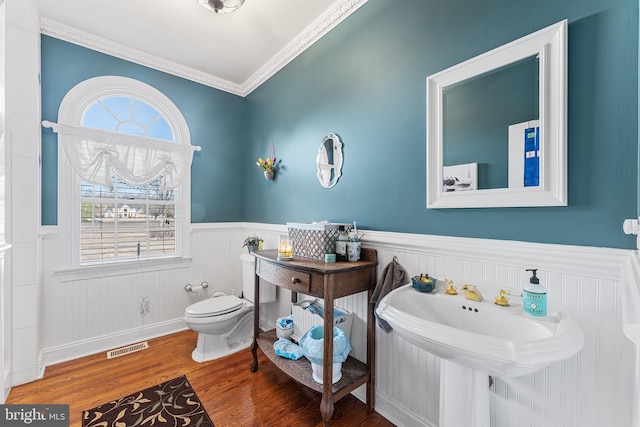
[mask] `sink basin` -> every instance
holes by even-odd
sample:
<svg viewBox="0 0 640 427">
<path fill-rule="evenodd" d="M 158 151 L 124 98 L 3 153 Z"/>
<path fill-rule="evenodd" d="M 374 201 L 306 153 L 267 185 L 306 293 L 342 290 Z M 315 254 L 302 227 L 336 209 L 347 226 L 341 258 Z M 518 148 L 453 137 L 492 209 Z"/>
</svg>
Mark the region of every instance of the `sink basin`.
<svg viewBox="0 0 640 427">
<path fill-rule="evenodd" d="M 558 305 L 548 304 L 547 317 L 534 317 L 523 313 L 522 298 L 514 294 L 510 298 L 510 307 L 504 307 L 494 304 L 494 299 L 501 287 L 491 282 L 477 280 L 453 279 L 457 289 L 464 284 L 474 284 L 484 296 L 483 301 L 478 302 L 465 299 L 464 291 L 458 290 L 458 295 L 444 294 L 445 285 L 439 280 L 433 293 L 418 293 L 410 284 L 400 287 L 386 295 L 377 306 L 377 314 L 391 325 L 396 332 L 412 343 L 440 357 L 474 370 L 498 377 L 507 378 L 529 374 L 577 354 L 584 346 L 584 335 L 578 324 Z"/>
</svg>

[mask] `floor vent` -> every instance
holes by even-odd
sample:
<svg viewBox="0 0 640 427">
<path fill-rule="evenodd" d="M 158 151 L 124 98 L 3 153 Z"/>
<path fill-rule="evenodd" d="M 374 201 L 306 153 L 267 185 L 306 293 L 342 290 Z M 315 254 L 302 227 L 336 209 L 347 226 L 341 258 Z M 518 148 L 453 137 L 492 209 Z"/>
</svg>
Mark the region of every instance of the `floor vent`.
<svg viewBox="0 0 640 427">
<path fill-rule="evenodd" d="M 116 349 L 108 351 L 107 354 L 107 359 L 109 359 L 117 357 L 149 348 L 148 342 L 143 342 L 130 345 Z"/>
</svg>

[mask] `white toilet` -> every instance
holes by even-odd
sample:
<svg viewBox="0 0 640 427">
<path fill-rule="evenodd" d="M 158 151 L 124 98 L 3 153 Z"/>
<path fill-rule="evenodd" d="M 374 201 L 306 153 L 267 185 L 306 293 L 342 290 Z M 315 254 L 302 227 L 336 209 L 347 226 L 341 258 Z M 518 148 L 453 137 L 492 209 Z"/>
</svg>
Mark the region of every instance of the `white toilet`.
<svg viewBox="0 0 640 427">
<path fill-rule="evenodd" d="M 198 332 L 197 346 L 192 353 L 192 358 L 197 362 L 203 362 L 219 358 L 249 347 L 253 339 L 255 255 L 245 252 L 241 257 L 243 280 L 243 298 L 232 295 L 226 295 L 214 297 L 195 303 L 187 307 L 185 311 L 185 322 L 190 329 Z M 267 303 L 276 301 L 276 288 L 273 284 L 260 280 L 260 303 Z"/>
</svg>

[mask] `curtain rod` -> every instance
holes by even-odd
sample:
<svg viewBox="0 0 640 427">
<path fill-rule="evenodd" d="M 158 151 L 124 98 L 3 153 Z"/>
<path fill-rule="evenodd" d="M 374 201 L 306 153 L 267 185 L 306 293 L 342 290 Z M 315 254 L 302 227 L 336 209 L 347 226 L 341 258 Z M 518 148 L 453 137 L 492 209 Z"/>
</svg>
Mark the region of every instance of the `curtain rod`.
<svg viewBox="0 0 640 427">
<path fill-rule="evenodd" d="M 51 128 L 55 134 L 58 132 L 58 124 L 47 120 L 43 120 L 41 125 L 45 128 Z M 192 146 L 193 151 L 201 151 L 203 147 L 199 146 Z"/>
</svg>

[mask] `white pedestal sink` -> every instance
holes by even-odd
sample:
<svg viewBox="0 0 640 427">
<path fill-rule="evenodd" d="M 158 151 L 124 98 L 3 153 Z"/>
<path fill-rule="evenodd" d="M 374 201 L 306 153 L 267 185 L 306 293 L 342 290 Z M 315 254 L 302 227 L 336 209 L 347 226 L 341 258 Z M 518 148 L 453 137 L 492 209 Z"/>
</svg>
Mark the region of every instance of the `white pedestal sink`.
<svg viewBox="0 0 640 427">
<path fill-rule="evenodd" d="M 456 427 L 460 426 L 471 427 L 490 427 L 490 408 L 489 377 L 486 373 L 466 367 L 442 358 L 441 367 L 440 390 L 440 416 L 439 427 Z"/>
<path fill-rule="evenodd" d="M 489 375 L 504 378 L 529 374 L 573 356 L 581 350 L 584 344 L 584 336 L 578 324 L 568 316 L 563 308 L 549 303 L 546 317 L 534 317 L 524 314 L 521 297 L 511 296 L 510 307 L 502 307 L 493 303 L 501 287 L 495 283 L 473 279 L 453 279 L 458 288 L 465 284 L 475 285 L 486 298 L 480 302 L 465 299 L 464 291 L 459 290 L 458 296 L 445 294 L 443 284 L 439 281 L 435 290 L 430 293 L 417 292 L 410 284 L 388 293 L 378 304 L 377 314 L 389 323 L 395 331 L 412 343 L 442 358 L 440 401 L 440 427 L 489 427 Z"/>
</svg>

